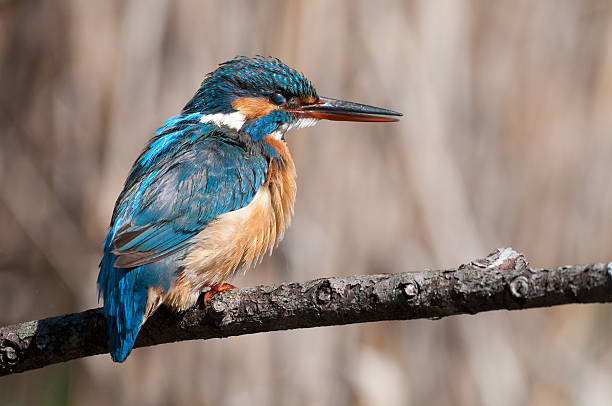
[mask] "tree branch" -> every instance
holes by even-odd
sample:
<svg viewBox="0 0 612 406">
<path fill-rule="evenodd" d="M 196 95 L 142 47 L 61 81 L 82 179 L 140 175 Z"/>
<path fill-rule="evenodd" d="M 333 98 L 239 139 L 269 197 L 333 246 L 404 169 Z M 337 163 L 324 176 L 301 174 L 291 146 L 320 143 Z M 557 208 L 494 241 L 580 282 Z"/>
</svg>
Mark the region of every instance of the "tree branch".
<svg viewBox="0 0 612 406">
<path fill-rule="evenodd" d="M 512 310 L 575 303 L 612 302 L 612 263 L 566 266 L 550 269 L 530 269 L 524 256 L 507 248 L 496 250 L 487 257 L 450 270 L 409 272 L 393 274 L 352 276 L 343 278 L 326 278 L 304 282 L 233 290 L 219 293 L 205 306 L 198 306 L 181 313 L 176 313 L 162 306 L 144 325 L 134 347 L 140 347 L 185 340 L 216 338 L 271 331 L 387 320 L 402 320 L 424 318 L 439 318 L 452 315 L 503 309 Z M 0 376 L 29 370 L 77 358 L 108 352 L 107 335 L 102 311 L 98 308 L 79 313 L 44 319 L 0 328 Z"/>
</svg>

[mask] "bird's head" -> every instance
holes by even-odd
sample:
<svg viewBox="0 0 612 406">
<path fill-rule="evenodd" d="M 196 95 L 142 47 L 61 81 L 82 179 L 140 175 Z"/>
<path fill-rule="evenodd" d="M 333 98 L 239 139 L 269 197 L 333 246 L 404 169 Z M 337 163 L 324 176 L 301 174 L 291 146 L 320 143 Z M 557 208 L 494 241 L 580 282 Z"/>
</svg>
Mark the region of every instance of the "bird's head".
<svg viewBox="0 0 612 406">
<path fill-rule="evenodd" d="M 203 114 L 201 121 L 229 127 L 248 134 L 256 141 L 271 133 L 281 139 L 288 129 L 314 125 L 320 119 L 344 121 L 356 121 L 379 122 L 398 121 L 392 116 L 401 116 L 401 113 L 376 107 L 318 96 L 316 89 L 304 75 L 289 67 L 278 59 L 259 57 L 254 58 L 238 57 L 222 64 L 213 72 L 207 75 L 200 88 L 183 110 L 183 114 L 198 113 Z"/>
</svg>

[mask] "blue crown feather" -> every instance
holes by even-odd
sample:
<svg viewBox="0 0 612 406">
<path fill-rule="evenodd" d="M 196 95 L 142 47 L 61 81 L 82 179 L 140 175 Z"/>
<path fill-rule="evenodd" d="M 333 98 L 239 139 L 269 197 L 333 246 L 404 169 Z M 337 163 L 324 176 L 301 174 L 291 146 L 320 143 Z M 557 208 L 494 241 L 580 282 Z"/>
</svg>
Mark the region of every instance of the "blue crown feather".
<svg viewBox="0 0 612 406">
<path fill-rule="evenodd" d="M 231 100 L 236 97 L 243 96 L 254 96 L 267 97 L 277 91 L 289 96 L 317 96 L 316 90 L 310 81 L 302 74 L 286 65 L 277 58 L 259 56 L 252 58 L 241 56 L 218 65 L 218 69 L 208 74 L 194 97 L 183 109 L 184 114 L 206 111 L 208 113 L 227 113 L 232 111 Z"/>
</svg>

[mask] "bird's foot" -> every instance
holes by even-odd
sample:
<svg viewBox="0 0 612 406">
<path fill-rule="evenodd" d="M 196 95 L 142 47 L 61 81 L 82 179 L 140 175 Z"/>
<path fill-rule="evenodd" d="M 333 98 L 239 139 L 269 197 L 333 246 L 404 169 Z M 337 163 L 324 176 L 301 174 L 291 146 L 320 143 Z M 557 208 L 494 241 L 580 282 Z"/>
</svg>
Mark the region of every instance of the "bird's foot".
<svg viewBox="0 0 612 406">
<path fill-rule="evenodd" d="M 209 302 L 213 295 L 219 292 L 220 292 L 231 289 L 237 289 L 235 288 L 237 287 L 227 283 L 222 283 L 224 284 L 216 285 L 208 285 L 211 289 L 205 293 L 204 298 L 204 303 L 205 305 Z"/>
</svg>

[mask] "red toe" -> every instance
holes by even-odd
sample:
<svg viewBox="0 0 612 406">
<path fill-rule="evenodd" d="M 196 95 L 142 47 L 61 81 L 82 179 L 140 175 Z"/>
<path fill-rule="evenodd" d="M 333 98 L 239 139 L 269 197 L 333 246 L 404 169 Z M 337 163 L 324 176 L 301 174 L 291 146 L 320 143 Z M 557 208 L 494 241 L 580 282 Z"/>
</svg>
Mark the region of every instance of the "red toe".
<svg viewBox="0 0 612 406">
<path fill-rule="evenodd" d="M 204 304 L 207 304 L 210 300 L 216 293 L 231 289 L 236 289 L 236 287 L 232 285 L 227 283 L 222 283 L 224 284 L 216 285 L 208 285 L 211 289 L 205 293 L 204 298 Z"/>
</svg>

